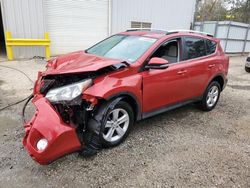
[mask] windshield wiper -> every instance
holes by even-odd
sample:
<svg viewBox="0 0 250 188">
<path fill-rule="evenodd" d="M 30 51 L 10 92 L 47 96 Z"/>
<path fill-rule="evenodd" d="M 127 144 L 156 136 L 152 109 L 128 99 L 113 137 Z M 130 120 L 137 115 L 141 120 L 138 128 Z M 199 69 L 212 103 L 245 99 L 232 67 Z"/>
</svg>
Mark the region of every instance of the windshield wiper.
<svg viewBox="0 0 250 188">
<path fill-rule="evenodd" d="M 120 61 L 122 62 L 112 65 L 112 66 L 116 68 L 114 69 L 118 69 L 117 70 L 121 68 L 128 67 L 131 65 L 129 63 L 125 61 Z M 124 65 L 125 65 L 125 66 L 124 67 Z"/>
<path fill-rule="evenodd" d="M 128 67 L 131 65 L 126 61 L 122 61 L 121 63 L 126 65 Z"/>
</svg>

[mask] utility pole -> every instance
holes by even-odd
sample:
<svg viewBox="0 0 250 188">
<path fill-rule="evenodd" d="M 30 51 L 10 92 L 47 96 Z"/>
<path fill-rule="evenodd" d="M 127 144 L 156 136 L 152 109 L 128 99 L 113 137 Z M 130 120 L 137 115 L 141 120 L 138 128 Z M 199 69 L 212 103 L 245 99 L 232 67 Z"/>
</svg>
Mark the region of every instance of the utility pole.
<svg viewBox="0 0 250 188">
<path fill-rule="evenodd" d="M 192 24 L 192 28 L 189 29 L 194 29 L 196 17 L 197 16 L 198 8 L 199 4 L 201 0 L 196 0 L 195 7 L 195 9 L 193 19 L 193 24 L 191 23 Z"/>
</svg>

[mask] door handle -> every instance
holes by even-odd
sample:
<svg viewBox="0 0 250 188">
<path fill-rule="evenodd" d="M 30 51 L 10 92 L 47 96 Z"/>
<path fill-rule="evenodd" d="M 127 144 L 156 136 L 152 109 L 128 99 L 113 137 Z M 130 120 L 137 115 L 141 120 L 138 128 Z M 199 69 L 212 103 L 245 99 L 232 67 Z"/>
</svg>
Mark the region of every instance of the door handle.
<svg viewBox="0 0 250 188">
<path fill-rule="evenodd" d="M 211 64 L 207 67 L 211 68 L 215 67 L 215 64 Z"/>
<path fill-rule="evenodd" d="M 177 74 L 182 75 L 188 72 L 186 71 L 188 70 L 181 70 L 177 72 Z"/>
</svg>

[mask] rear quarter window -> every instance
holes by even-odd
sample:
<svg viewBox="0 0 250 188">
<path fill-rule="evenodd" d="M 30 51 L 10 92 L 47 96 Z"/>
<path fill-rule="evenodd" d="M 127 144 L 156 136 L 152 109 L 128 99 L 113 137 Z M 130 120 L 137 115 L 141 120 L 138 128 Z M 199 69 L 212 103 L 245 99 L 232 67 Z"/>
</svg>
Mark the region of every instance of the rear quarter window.
<svg viewBox="0 0 250 188">
<path fill-rule="evenodd" d="M 215 53 L 217 45 L 217 43 L 213 41 L 209 40 L 206 40 L 206 54 L 209 55 Z"/>
<path fill-rule="evenodd" d="M 203 38 L 193 37 L 185 37 L 185 57 L 184 59 L 186 60 L 198 58 L 207 55 L 205 41 Z"/>
</svg>

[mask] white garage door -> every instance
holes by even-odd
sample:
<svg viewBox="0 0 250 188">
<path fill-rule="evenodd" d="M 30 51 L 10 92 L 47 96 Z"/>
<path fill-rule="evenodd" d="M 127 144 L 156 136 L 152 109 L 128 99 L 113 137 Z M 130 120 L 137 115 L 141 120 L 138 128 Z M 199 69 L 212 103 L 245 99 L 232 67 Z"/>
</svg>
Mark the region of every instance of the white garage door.
<svg viewBox="0 0 250 188">
<path fill-rule="evenodd" d="M 47 30 L 49 34 L 51 41 L 51 54 L 54 55 L 62 54 L 74 51 L 81 50 L 85 49 L 91 46 L 97 42 L 107 37 L 108 33 L 108 0 L 44 0 L 45 15 L 45 19 Z"/>
</svg>

